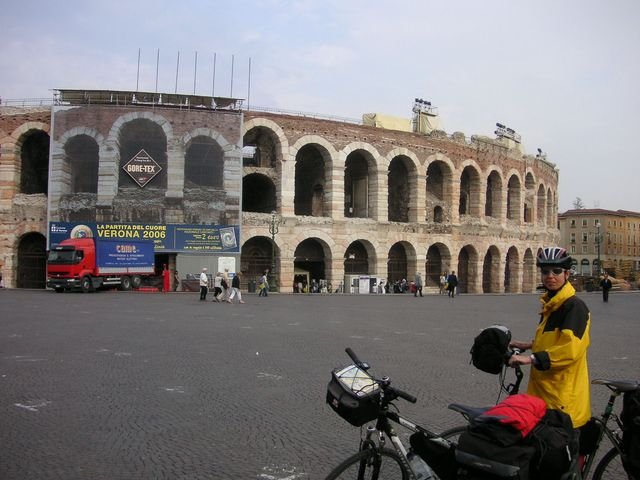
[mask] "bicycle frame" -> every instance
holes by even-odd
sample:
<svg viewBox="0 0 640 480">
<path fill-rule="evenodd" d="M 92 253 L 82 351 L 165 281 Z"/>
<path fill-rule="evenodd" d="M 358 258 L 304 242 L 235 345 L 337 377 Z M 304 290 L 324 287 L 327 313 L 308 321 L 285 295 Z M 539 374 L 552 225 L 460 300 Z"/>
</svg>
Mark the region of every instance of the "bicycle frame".
<svg viewBox="0 0 640 480">
<path fill-rule="evenodd" d="M 400 456 L 407 471 L 415 475 L 410 465 L 407 457 L 408 451 L 400 438 L 393 428 L 392 422 L 397 424 L 414 433 L 421 433 L 425 435 L 432 441 L 440 441 L 447 447 L 452 446 L 449 441 L 423 427 L 396 413 L 386 409 L 381 412 L 376 421 L 375 425 L 368 425 L 366 431 L 365 438 L 361 440 L 360 450 L 367 448 L 373 448 L 377 450 L 385 447 L 388 438 L 394 449 Z M 373 439 L 374 435 L 378 436 L 376 440 Z"/>
<path fill-rule="evenodd" d="M 588 457 L 582 469 L 582 477 L 586 479 L 595 463 L 596 454 L 599 449 L 605 434 L 619 453 L 623 457 L 624 451 L 619 433 L 622 429 L 622 422 L 616 413 L 614 413 L 614 405 L 618 397 L 623 394 L 623 390 L 618 390 L 608 384 L 608 380 L 593 380 L 591 384 L 599 384 L 607 386 L 611 391 L 608 401 L 602 414 L 598 417 L 593 417 L 593 419 L 600 427 L 594 451 Z M 614 420 L 617 428 L 614 430 L 610 429 L 608 425 L 610 420 Z"/>
</svg>

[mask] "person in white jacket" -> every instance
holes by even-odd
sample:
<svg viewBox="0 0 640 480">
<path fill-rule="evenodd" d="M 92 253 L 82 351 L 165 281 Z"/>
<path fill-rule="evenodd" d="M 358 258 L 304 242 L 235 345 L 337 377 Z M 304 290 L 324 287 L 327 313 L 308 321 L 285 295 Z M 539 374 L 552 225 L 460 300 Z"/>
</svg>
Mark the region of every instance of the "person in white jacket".
<svg viewBox="0 0 640 480">
<path fill-rule="evenodd" d="M 206 297 L 208 292 L 209 282 L 208 274 L 207 273 L 208 269 L 204 266 L 200 275 L 200 279 L 199 283 L 200 287 L 200 301 L 206 301 Z"/>
</svg>

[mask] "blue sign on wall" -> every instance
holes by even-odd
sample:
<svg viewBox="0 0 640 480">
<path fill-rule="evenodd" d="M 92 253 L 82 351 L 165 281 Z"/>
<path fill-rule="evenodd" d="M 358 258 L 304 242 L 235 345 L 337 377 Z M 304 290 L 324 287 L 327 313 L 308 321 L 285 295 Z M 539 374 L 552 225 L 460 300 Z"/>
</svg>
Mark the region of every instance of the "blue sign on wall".
<svg viewBox="0 0 640 480">
<path fill-rule="evenodd" d="M 212 253 L 240 253 L 240 231 L 239 226 L 166 224 L 147 224 L 143 223 L 131 224 L 90 222 L 84 223 L 60 222 L 49 222 L 49 248 L 58 244 L 63 240 L 70 238 L 84 238 L 91 237 L 108 239 L 153 240 L 155 252 Z"/>
</svg>

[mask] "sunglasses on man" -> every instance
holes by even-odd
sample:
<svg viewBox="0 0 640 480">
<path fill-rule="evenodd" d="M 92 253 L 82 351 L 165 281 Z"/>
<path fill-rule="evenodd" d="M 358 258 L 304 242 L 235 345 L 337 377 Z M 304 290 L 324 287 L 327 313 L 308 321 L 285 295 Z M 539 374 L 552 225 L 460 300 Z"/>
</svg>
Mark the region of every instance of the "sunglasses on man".
<svg viewBox="0 0 640 480">
<path fill-rule="evenodd" d="M 542 275 L 547 276 L 552 274 L 556 276 L 558 276 L 562 274 L 565 270 L 564 269 L 559 267 L 554 267 L 556 268 L 542 268 L 541 271 Z"/>
</svg>

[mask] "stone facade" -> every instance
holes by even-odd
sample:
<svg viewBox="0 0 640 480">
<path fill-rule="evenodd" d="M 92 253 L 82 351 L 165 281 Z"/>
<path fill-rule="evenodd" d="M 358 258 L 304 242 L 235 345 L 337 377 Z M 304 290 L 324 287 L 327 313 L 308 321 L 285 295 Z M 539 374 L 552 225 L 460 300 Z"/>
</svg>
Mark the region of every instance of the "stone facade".
<svg viewBox="0 0 640 480">
<path fill-rule="evenodd" d="M 558 215 L 561 238 L 561 245 L 567 248 L 574 260 L 574 268 L 578 274 L 588 276 L 599 274 L 598 261 L 600 261 L 603 270 L 620 279 L 637 280 L 640 269 L 640 212 L 622 210 L 590 209 L 572 209 Z"/>
<path fill-rule="evenodd" d="M 29 139 L 38 134 L 48 135 L 50 129 L 51 107 L 14 108 L 10 107 L 0 107 L 0 272 L 6 287 L 31 286 L 27 279 L 33 273 L 30 268 L 24 271 L 25 279 L 18 278 L 18 260 L 21 241 L 27 239 L 23 252 L 23 258 L 31 257 L 35 254 L 41 258 L 33 266 L 42 278 L 44 265 L 43 261 L 45 236 L 47 231 L 47 196 L 46 191 L 34 193 L 21 193 L 22 162 L 21 158 Z M 38 286 L 44 286 L 43 282 L 39 282 Z M 35 242 L 28 241 L 34 238 Z"/>
<path fill-rule="evenodd" d="M 536 287 L 534 255 L 541 246 L 557 243 L 559 236 L 556 226 L 558 170 L 544 159 L 525 155 L 502 140 L 474 137 L 469 142 L 460 132 L 449 136 L 440 131 L 425 135 L 304 117 L 245 112 L 244 136 L 253 138 L 252 131 L 258 128 L 273 139 L 276 162 L 265 166 L 259 162 L 245 163 L 245 176 L 259 174 L 275 182 L 277 209 L 283 222 L 275 239 L 279 264 L 276 268 L 285 291 L 291 291 L 300 255 L 296 253 L 302 242 L 312 239 L 320 245 L 324 258 L 326 279 L 335 287 L 345 277 L 348 248 L 355 243 L 361 244 L 366 252 L 368 268 L 360 273 L 392 281 L 398 280 L 388 268 L 391 250 L 399 245 L 406 259 L 402 274 L 411 281 L 416 272 L 426 272 L 426 284 L 433 286 L 439 272 L 454 270 L 461 271 L 461 290 L 467 292 L 532 292 Z M 324 206 L 322 214 L 297 215 L 297 184 L 302 174 L 296 168 L 310 147 L 324 163 Z M 366 160 L 368 192 L 367 213 L 358 219 L 345 214 L 345 173 L 351 154 Z M 389 180 L 393 164 L 398 159 L 406 168 L 406 218 L 400 221 L 393 219 L 390 185 Z M 269 214 L 251 213 L 243 212 L 243 239 L 246 243 L 254 237 L 268 237 Z M 430 175 L 438 178 L 438 185 L 429 185 Z M 462 195 L 468 197 L 466 206 L 461 201 Z M 465 176 L 470 178 L 464 186 L 461 180 Z M 439 165 L 437 170 L 430 170 L 430 165 Z M 437 220 L 435 210 L 443 212 Z"/>
<path fill-rule="evenodd" d="M 29 235 L 46 238 L 47 220 L 152 221 L 172 223 L 234 223 L 234 218 L 214 216 L 242 203 L 241 264 L 247 282 L 263 269 L 275 267 L 273 277 L 282 292 L 294 292 L 297 276 L 326 281 L 334 288 L 349 277 L 366 275 L 389 282 L 412 278 L 420 271 L 427 287 L 434 287 L 441 272 L 455 270 L 459 274 L 461 292 L 531 292 L 536 288 L 535 253 L 544 245 L 558 243 L 557 204 L 558 169 L 544 159 L 523 154 L 513 142 L 483 137 L 467 138 L 458 132 L 450 136 L 438 130 L 426 135 L 309 117 L 247 111 L 238 125 L 230 113 L 208 116 L 196 126 L 185 123 L 178 113 L 156 109 L 151 113 L 135 106 L 103 108 L 99 117 L 88 123 L 82 108 L 56 110 L 56 138 L 51 139 L 48 190 L 35 193 L 23 193 L 24 142 L 37 131 L 49 135 L 52 115 L 51 108 L 0 108 L 0 266 L 6 286 L 31 286 L 20 278 L 21 246 Z M 162 131 L 166 140 L 166 183 L 149 198 L 126 197 L 125 206 L 118 203 L 127 188 L 119 178 L 118 138 L 124 124 L 143 119 Z M 215 188 L 204 188 L 210 194 L 204 204 L 195 200 L 195 193 L 203 188 L 190 185 L 185 170 L 185 147 L 191 138 L 205 136 L 224 152 L 224 182 L 243 180 L 242 199 L 232 193 L 216 198 Z M 96 192 L 76 191 L 65 145 L 76 136 L 97 144 Z M 151 217 L 131 216 L 128 202 L 149 202 Z M 239 145 L 254 147 L 254 153 L 245 153 L 241 168 Z"/>
</svg>

